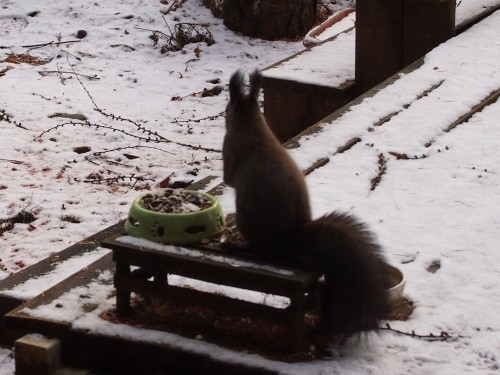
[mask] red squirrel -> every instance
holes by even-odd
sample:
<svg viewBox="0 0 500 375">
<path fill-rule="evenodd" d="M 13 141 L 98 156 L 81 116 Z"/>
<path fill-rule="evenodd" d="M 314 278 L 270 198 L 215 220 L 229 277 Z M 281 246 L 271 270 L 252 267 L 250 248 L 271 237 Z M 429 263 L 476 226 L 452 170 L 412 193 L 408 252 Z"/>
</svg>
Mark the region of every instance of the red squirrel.
<svg viewBox="0 0 500 375">
<path fill-rule="evenodd" d="M 308 192 L 304 176 L 294 161 L 269 128 L 259 107 L 258 100 L 262 77 L 260 72 L 256 71 L 249 77 L 250 84 L 249 91 L 245 92 L 245 75 L 239 70 L 230 77 L 229 87 L 230 99 L 226 109 L 226 132 L 223 144 L 223 168 L 224 182 L 235 189 L 236 203 L 236 226 L 250 249 L 268 259 L 281 260 L 309 269 L 325 276 L 321 294 L 321 313 L 319 329 L 326 334 L 334 334 L 346 337 L 359 332 L 377 328 L 380 320 L 385 318 L 390 308 L 390 304 L 386 290 L 384 267 L 385 261 L 380 247 L 365 226 L 351 215 L 334 212 L 312 221 Z"/>
</svg>

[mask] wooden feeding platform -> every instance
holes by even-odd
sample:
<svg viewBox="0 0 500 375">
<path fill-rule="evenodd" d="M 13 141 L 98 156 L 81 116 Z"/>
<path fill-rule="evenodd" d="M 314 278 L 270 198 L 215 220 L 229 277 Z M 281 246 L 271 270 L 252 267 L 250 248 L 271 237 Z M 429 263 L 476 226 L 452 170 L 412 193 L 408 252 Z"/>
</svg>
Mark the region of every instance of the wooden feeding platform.
<svg viewBox="0 0 500 375">
<path fill-rule="evenodd" d="M 242 254 L 232 256 L 212 246 L 201 249 L 182 249 L 188 252 L 197 252 L 205 255 L 205 259 L 166 253 L 158 250 L 128 245 L 116 240 L 124 235 L 122 221 L 60 252 L 58 258 L 41 262 L 1 283 L 7 290 L 30 279 L 39 277 L 54 269 L 58 262 L 89 252 L 117 248 L 63 280 L 33 298 L 25 299 L 3 296 L 0 302 L 3 308 L 2 341 L 5 346 L 12 346 L 14 341 L 27 334 L 38 333 L 57 341 L 61 351 L 60 366 L 69 366 L 113 373 L 151 373 L 157 371 L 190 371 L 209 374 L 214 373 L 271 374 L 275 371 L 260 367 L 244 360 L 239 364 L 212 356 L 209 342 L 198 342 L 202 349 L 197 351 L 190 348 L 198 341 L 191 338 L 183 338 L 185 345 L 145 340 L 138 335 L 134 323 L 123 322 L 131 329 L 130 335 L 125 337 L 100 330 L 96 332 L 76 326 L 72 318 L 61 318 L 58 299 L 72 293 L 75 288 L 92 288 L 91 284 L 106 272 L 117 275 L 108 281 L 110 290 L 114 292 L 113 281 L 116 285 L 115 297 L 118 310 L 126 313 L 130 306 L 130 291 L 146 296 L 159 296 L 167 301 L 175 300 L 198 306 L 228 310 L 243 317 L 249 316 L 269 320 L 269 327 L 277 324 L 284 327 L 288 338 L 284 341 L 289 350 L 293 350 L 303 337 L 305 311 L 312 305 L 313 291 L 317 284 L 317 276 L 310 273 L 272 266 L 253 260 Z M 249 290 L 280 294 L 290 300 L 283 309 L 174 286 L 167 283 L 166 274 L 170 272 L 202 280 L 231 285 Z M 41 317 L 28 311 L 49 306 L 52 312 Z M 214 178 L 208 177 L 189 187 L 194 190 L 202 188 Z M 232 260 L 228 262 L 218 262 L 209 258 L 223 256 Z M 82 295 L 81 304 L 93 309 L 93 303 L 88 304 L 88 298 Z M 114 327 L 116 322 L 101 320 L 104 325 Z"/>
<path fill-rule="evenodd" d="M 205 248 L 195 249 L 181 248 L 169 245 L 156 245 L 146 241 L 141 245 L 128 243 L 127 238 L 132 238 L 123 234 L 118 234 L 104 240 L 102 246 L 113 250 L 113 258 L 116 263 L 116 271 L 114 281 L 116 289 L 116 306 L 118 314 L 126 315 L 131 312 L 130 299 L 132 291 L 144 296 L 160 298 L 166 301 L 179 301 L 199 307 L 215 307 L 221 310 L 283 324 L 288 327 L 290 334 L 290 346 L 292 350 L 298 348 L 303 340 L 305 314 L 309 307 L 314 306 L 314 297 L 319 285 L 319 275 L 314 273 L 267 263 L 254 256 L 232 254 L 226 251 Z M 218 285 L 289 298 L 289 304 L 285 307 L 276 307 L 237 299 L 224 295 L 173 285 L 168 282 L 168 275 L 177 275 Z"/>
</svg>

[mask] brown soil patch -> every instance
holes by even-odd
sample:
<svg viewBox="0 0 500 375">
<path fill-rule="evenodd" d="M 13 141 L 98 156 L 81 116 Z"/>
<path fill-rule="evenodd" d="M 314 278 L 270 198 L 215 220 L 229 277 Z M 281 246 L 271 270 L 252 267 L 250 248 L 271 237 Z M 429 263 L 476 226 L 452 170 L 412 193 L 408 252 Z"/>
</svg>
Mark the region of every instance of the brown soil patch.
<svg viewBox="0 0 500 375">
<path fill-rule="evenodd" d="M 127 324 L 132 326 L 169 332 L 193 339 L 203 340 L 234 350 L 256 353 L 270 359 L 288 362 L 307 362 L 317 359 L 325 358 L 331 355 L 328 348 L 332 345 L 340 344 L 340 339 L 326 337 L 317 332 L 314 328 L 318 318 L 315 314 L 305 316 L 306 332 L 303 344 L 297 351 L 291 353 L 289 345 L 291 341 L 289 329 L 281 325 L 262 320 L 231 314 L 213 309 L 188 306 L 178 303 L 166 303 L 156 298 L 150 299 L 136 297 L 132 299 L 132 314 L 128 316 L 118 316 L 115 310 L 107 311 L 100 315 L 102 319 L 117 323 Z M 388 320 L 407 320 L 413 310 L 413 303 L 402 297 L 394 306 Z"/>
</svg>

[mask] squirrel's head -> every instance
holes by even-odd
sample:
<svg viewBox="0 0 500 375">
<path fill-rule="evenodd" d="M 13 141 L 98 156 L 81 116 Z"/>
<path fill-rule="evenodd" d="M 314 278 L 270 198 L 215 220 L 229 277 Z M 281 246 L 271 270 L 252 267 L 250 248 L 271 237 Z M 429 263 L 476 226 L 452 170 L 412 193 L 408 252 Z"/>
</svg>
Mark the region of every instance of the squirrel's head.
<svg viewBox="0 0 500 375">
<path fill-rule="evenodd" d="M 258 98 L 261 86 L 262 76 L 260 72 L 256 69 L 249 77 L 249 89 L 245 90 L 245 78 L 244 74 L 240 69 L 231 76 L 229 84 L 229 89 L 230 99 L 226 108 L 226 127 L 228 129 L 236 123 L 240 123 L 242 119 L 250 115 L 254 114 L 255 111 L 260 112 L 258 102 Z"/>
</svg>

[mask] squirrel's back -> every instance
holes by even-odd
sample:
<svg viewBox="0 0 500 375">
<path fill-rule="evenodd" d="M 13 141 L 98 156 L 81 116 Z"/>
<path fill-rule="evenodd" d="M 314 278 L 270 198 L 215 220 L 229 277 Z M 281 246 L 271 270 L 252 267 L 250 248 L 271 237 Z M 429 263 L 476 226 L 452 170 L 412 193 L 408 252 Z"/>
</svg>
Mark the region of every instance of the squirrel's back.
<svg viewBox="0 0 500 375">
<path fill-rule="evenodd" d="M 272 253 L 279 252 L 301 226 L 311 218 L 308 193 L 303 174 L 284 148 L 269 128 L 259 108 L 258 98 L 262 76 L 258 71 L 250 75 L 250 85 L 249 92 L 245 94 L 244 75 L 239 70 L 231 77 L 229 85 L 230 99 L 226 109 L 226 133 L 223 145 L 224 181 L 236 191 L 236 221 L 239 230 L 248 243 L 271 257 Z"/>
</svg>

